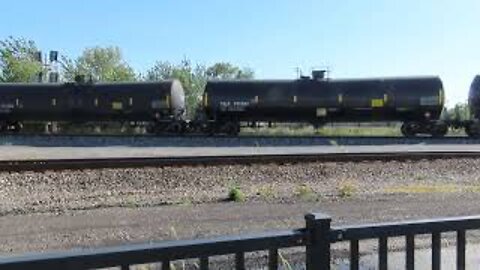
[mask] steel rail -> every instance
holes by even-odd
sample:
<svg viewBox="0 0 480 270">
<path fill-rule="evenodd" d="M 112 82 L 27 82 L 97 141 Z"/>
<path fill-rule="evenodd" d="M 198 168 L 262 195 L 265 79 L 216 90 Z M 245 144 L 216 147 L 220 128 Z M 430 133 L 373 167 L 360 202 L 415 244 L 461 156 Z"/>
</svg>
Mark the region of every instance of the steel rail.
<svg viewBox="0 0 480 270">
<path fill-rule="evenodd" d="M 118 168 L 170 167 L 193 166 L 208 166 L 252 164 L 279 163 L 277 164 L 308 162 L 354 162 L 377 161 L 407 161 L 446 159 L 469 158 L 480 158 L 480 152 L 476 151 L 452 151 L 448 152 L 428 151 L 408 151 L 406 152 L 378 152 L 356 153 L 330 153 L 308 154 L 280 154 L 229 155 L 209 156 L 189 156 L 167 157 L 126 157 L 79 159 L 38 159 L 16 160 L 6 160 L 0 161 L 0 171 L 35 171 L 58 170 L 72 170 Z"/>
</svg>

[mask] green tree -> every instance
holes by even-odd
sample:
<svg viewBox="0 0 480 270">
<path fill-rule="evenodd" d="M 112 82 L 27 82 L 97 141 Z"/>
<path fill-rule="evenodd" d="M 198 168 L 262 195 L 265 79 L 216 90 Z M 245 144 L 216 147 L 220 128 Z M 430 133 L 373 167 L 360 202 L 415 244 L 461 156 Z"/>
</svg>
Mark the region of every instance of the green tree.
<svg viewBox="0 0 480 270">
<path fill-rule="evenodd" d="M 444 120 L 457 120 L 462 121 L 471 119 L 470 118 L 470 111 L 467 103 L 458 103 L 452 108 L 445 108 L 443 109 L 441 118 Z"/>
<path fill-rule="evenodd" d="M 177 64 L 173 64 L 169 62 L 161 61 L 157 62 L 152 68 L 148 70 L 145 79 L 149 81 L 157 81 L 162 80 L 177 79 L 181 82 L 185 92 L 186 105 L 189 116 L 192 115 L 200 99 L 201 99 L 202 91 L 206 83 L 206 70 L 204 66 L 200 65 L 193 66 L 190 61 L 184 60 Z"/>
<path fill-rule="evenodd" d="M 229 63 L 223 62 L 219 62 L 211 66 L 206 69 L 206 74 L 209 79 L 220 79 L 224 80 L 233 79 L 250 79 L 254 77 L 254 73 L 251 69 L 247 68 L 242 69 Z"/>
<path fill-rule="evenodd" d="M 74 80 L 77 75 L 83 75 L 91 78 L 96 81 L 132 81 L 136 80 L 136 75 L 134 71 L 123 58 L 122 51 L 117 47 L 94 47 L 85 49 L 81 55 L 77 59 L 73 60 L 66 57 L 62 58 L 62 66 L 64 71 L 63 75 L 65 79 L 70 81 Z"/>
<path fill-rule="evenodd" d="M 452 120 L 451 110 L 446 107 L 445 106 L 442 110 L 440 118 L 443 120 Z"/>
<path fill-rule="evenodd" d="M 151 81 L 159 80 L 178 79 L 183 85 L 185 91 L 187 111 L 190 117 L 194 113 L 201 99 L 207 80 L 212 79 L 250 79 L 254 77 L 254 73 L 249 69 L 242 69 L 229 63 L 217 63 L 209 67 L 202 65 L 194 65 L 188 60 L 184 60 L 177 64 L 173 64 L 169 62 L 165 62 L 159 61 L 150 69 L 146 73 L 145 79 Z"/>
<path fill-rule="evenodd" d="M 468 105 L 465 103 L 457 103 L 453 109 L 453 118 L 457 120 L 466 120 L 470 119 L 470 114 Z"/>
<path fill-rule="evenodd" d="M 41 63 L 36 60 L 35 55 L 38 50 L 34 41 L 21 38 L 8 37 L 7 39 L 0 41 L 0 82 L 29 82 L 35 80 L 42 67 Z"/>
</svg>

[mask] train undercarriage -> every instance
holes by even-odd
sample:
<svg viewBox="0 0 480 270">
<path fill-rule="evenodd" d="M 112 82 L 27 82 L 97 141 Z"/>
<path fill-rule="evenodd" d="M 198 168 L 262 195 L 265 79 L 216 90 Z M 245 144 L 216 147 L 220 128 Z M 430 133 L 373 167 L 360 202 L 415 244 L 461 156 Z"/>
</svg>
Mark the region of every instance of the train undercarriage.
<svg viewBox="0 0 480 270">
<path fill-rule="evenodd" d="M 409 121 L 403 123 L 401 127 L 401 133 L 406 137 L 415 137 L 421 135 L 425 135 L 438 138 L 444 136 L 448 133 L 449 127 L 447 123 L 443 121 L 433 121 L 423 122 L 413 121 Z"/>
<path fill-rule="evenodd" d="M 241 122 L 233 120 L 214 121 L 216 120 L 196 121 L 170 120 L 162 120 L 164 121 L 147 122 L 130 124 L 131 127 L 137 127 L 144 130 L 147 134 L 160 135 L 181 135 L 185 134 L 237 136 L 240 132 L 242 127 L 248 127 L 253 128 L 261 126 L 259 122 Z M 480 138 L 480 120 L 456 121 L 448 121 L 436 120 L 434 121 L 406 121 L 401 124 L 400 130 L 402 135 L 407 138 L 422 137 L 442 138 L 452 129 L 459 130 L 464 130 L 467 136 L 473 138 Z M 16 134 L 20 132 L 24 129 L 24 124 L 19 121 L 0 122 L 0 133 L 9 134 Z M 45 133 L 57 133 L 56 129 L 52 130 L 52 122 L 45 123 Z M 91 130 L 96 130 L 92 127 L 102 127 L 100 124 L 90 123 Z M 265 122 L 263 126 L 273 127 L 274 122 Z M 321 126 L 316 123 L 312 125 L 316 128 Z M 104 128 L 99 129 L 104 131 Z M 55 122 L 53 124 L 59 124 Z"/>
<path fill-rule="evenodd" d="M 23 123 L 16 121 L 9 121 L 7 122 L 0 122 L 0 132 L 5 133 L 16 133 L 20 132 L 23 128 Z"/>
<path fill-rule="evenodd" d="M 243 122 L 232 120 L 226 120 L 220 121 L 211 120 L 207 121 L 173 122 L 157 126 L 157 132 L 152 133 L 162 134 L 166 133 L 171 134 L 193 134 L 216 135 L 238 136 L 242 127 L 256 127 L 258 123 L 256 122 Z M 425 121 L 421 122 L 417 121 L 409 121 L 403 122 L 400 128 L 401 134 L 405 137 L 410 138 L 424 136 L 436 138 L 444 137 L 448 133 L 450 129 L 464 130 L 467 136 L 474 138 L 480 138 L 480 121 L 476 120 L 462 121 L 448 121 L 436 120 L 434 121 Z M 267 127 L 272 127 L 272 122 L 266 122 Z M 316 128 L 320 127 L 318 125 L 314 124 L 312 124 Z"/>
</svg>

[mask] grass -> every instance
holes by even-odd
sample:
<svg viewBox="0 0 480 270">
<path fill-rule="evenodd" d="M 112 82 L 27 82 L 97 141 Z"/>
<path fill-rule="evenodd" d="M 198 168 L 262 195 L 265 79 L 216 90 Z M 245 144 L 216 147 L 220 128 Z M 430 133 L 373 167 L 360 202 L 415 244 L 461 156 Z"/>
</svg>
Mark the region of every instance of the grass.
<svg viewBox="0 0 480 270">
<path fill-rule="evenodd" d="M 432 193 L 452 193 L 463 192 L 480 193 L 480 185 L 469 185 L 447 184 L 426 185 L 416 184 L 400 186 L 389 187 L 384 190 L 385 192 L 390 193 L 404 193 L 411 194 Z"/>
<path fill-rule="evenodd" d="M 296 197 L 297 197 L 304 201 L 313 201 L 317 200 L 318 197 L 314 190 L 309 186 L 304 184 L 303 184 L 296 187 L 294 192 Z"/>
<path fill-rule="evenodd" d="M 422 181 L 427 179 L 427 176 L 421 175 L 417 175 L 413 178 L 417 181 Z"/>
<path fill-rule="evenodd" d="M 320 128 L 315 128 L 312 126 L 305 124 L 278 124 L 270 128 L 267 126 L 255 128 L 251 128 L 243 127 L 241 131 L 241 135 L 273 136 L 330 136 L 335 137 L 350 136 L 383 137 L 381 136 L 392 137 L 403 137 L 400 128 L 400 124 L 392 125 L 393 124 L 375 125 L 371 123 L 363 123 L 357 124 L 348 123 L 344 125 L 332 125 L 328 124 Z M 446 136 L 466 136 L 466 135 L 463 129 L 456 129 L 450 128 Z"/>
<path fill-rule="evenodd" d="M 480 186 L 466 186 L 465 188 L 464 186 L 464 191 L 469 192 L 476 193 L 480 193 Z"/>
<path fill-rule="evenodd" d="M 315 135 L 328 136 L 401 136 L 400 129 L 396 127 L 324 127 L 316 130 Z"/>
<path fill-rule="evenodd" d="M 183 197 L 185 198 L 181 198 L 177 203 L 179 205 L 185 206 L 189 206 L 193 205 L 193 203 L 192 199 L 188 197 Z"/>
<path fill-rule="evenodd" d="M 316 129 L 312 126 L 297 124 L 278 124 L 277 126 L 269 128 L 268 127 L 252 128 L 242 128 L 241 135 L 254 135 L 277 136 L 350 136 L 401 136 L 400 129 L 398 126 L 331 126 L 329 125 Z"/>
<path fill-rule="evenodd" d="M 283 255 L 280 251 L 278 251 L 278 255 L 280 260 L 283 267 L 283 269 L 292 270 L 293 270 L 293 268 L 289 262 Z"/>
<path fill-rule="evenodd" d="M 273 185 L 266 185 L 258 188 L 257 193 L 257 195 L 266 200 L 274 199 L 276 196 L 277 195 Z"/>
<path fill-rule="evenodd" d="M 414 184 L 410 185 L 400 186 L 386 188 L 384 192 L 391 193 L 405 193 L 410 194 L 433 193 L 448 193 L 461 192 L 462 190 L 466 191 L 469 187 L 465 186 L 461 186 L 452 184 L 445 184 L 429 185 Z M 480 192 L 480 187 L 478 189 Z"/>
<path fill-rule="evenodd" d="M 338 196 L 342 198 L 347 198 L 351 197 L 356 193 L 356 189 L 355 185 L 350 182 L 343 182 L 345 183 L 341 183 L 338 187 Z"/>
<path fill-rule="evenodd" d="M 139 205 L 139 203 L 135 197 L 130 195 L 126 198 L 124 203 L 124 207 L 131 208 L 137 208 Z"/>
<path fill-rule="evenodd" d="M 228 193 L 228 199 L 229 201 L 240 202 L 244 202 L 246 199 L 246 197 L 243 191 L 237 186 L 231 187 Z"/>
</svg>

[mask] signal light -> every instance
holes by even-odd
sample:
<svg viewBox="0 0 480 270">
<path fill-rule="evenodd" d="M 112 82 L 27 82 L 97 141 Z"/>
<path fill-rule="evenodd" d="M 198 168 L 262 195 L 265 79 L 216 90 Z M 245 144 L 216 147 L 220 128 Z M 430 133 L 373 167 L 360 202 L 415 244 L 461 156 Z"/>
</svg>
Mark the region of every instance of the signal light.
<svg viewBox="0 0 480 270">
<path fill-rule="evenodd" d="M 52 83 L 58 82 L 59 76 L 60 75 L 56 72 L 53 72 L 49 73 L 49 82 Z"/>
<path fill-rule="evenodd" d="M 34 57 L 36 61 L 41 62 L 42 62 L 42 52 L 40 51 L 38 51 L 34 53 Z"/>
<path fill-rule="evenodd" d="M 50 62 L 54 62 L 58 61 L 58 51 L 50 51 L 49 54 L 49 60 Z"/>
</svg>

